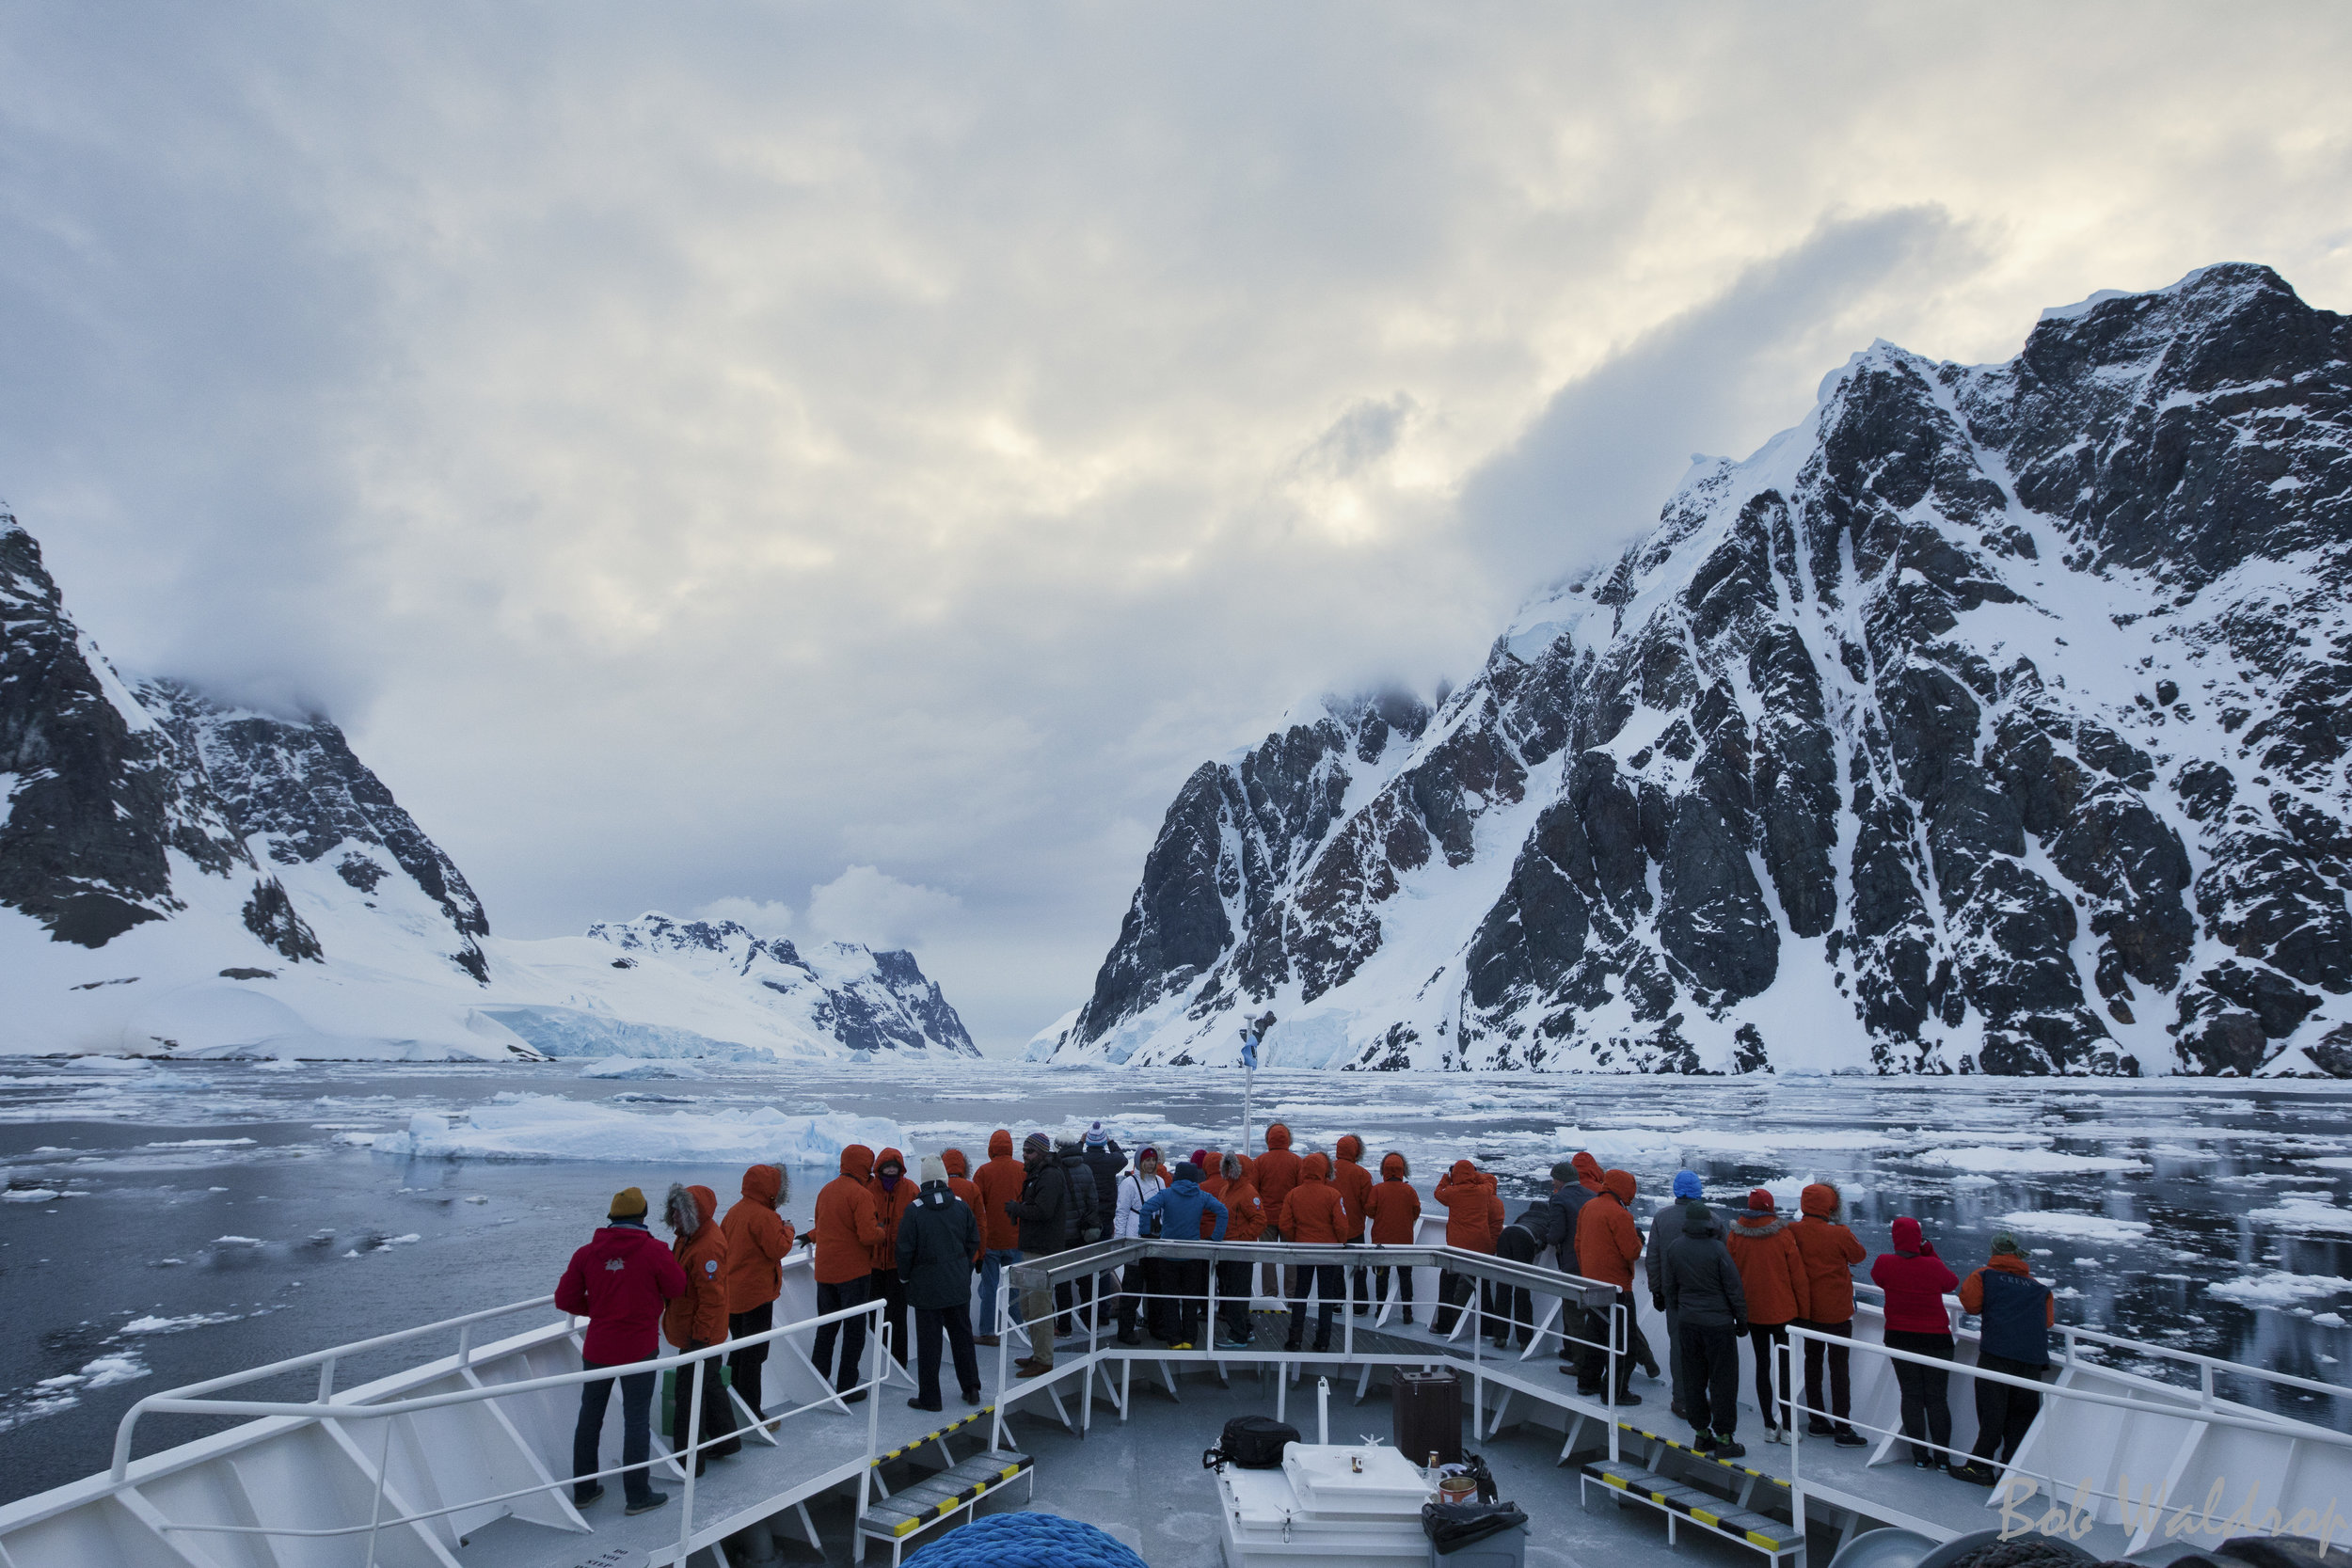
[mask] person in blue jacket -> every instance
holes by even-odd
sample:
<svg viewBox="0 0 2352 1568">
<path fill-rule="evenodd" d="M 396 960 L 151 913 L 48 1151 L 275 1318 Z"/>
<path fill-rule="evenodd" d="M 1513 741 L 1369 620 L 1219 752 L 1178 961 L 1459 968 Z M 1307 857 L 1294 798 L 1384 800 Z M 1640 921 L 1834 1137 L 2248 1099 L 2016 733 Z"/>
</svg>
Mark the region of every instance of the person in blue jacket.
<svg viewBox="0 0 2352 1568">
<path fill-rule="evenodd" d="M 1177 1164 L 1172 1184 L 1145 1199 L 1139 1212 L 1148 1219 L 1157 1218 L 1161 1237 L 1170 1240 L 1200 1240 L 1204 1214 L 1213 1215 L 1213 1226 L 1206 1240 L 1222 1241 L 1230 1213 L 1222 1201 L 1199 1187 L 1203 1172 L 1189 1161 Z M 1205 1308 L 1209 1265 L 1206 1259 L 1171 1260 L 1167 1271 L 1168 1285 L 1177 1296 L 1179 1308 L 1178 1339 L 1171 1348 L 1191 1350 L 1199 1336 Z"/>
</svg>

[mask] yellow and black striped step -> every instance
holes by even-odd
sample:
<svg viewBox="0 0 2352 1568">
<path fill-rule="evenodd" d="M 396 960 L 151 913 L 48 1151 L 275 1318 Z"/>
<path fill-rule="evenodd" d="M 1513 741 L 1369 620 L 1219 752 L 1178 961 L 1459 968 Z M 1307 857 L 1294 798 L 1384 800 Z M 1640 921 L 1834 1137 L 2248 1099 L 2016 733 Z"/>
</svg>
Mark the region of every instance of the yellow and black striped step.
<svg viewBox="0 0 2352 1568">
<path fill-rule="evenodd" d="M 1787 1551 L 1802 1544 L 1803 1534 L 1795 1526 L 1726 1503 L 1713 1495 L 1642 1469 L 1632 1464 L 1604 1460 L 1587 1463 L 1584 1472 L 1602 1483 L 1771 1552 Z"/>
<path fill-rule="evenodd" d="M 1755 1478 L 1769 1482 L 1784 1491 L 1790 1490 L 1790 1481 L 1761 1469 L 1720 1459 L 1692 1446 L 1690 1442 L 1639 1428 L 1629 1422 L 1620 1421 L 1620 1430 L 1643 1440 L 1659 1442 L 1691 1459 L 1712 1465 L 1727 1473 Z"/>
<path fill-rule="evenodd" d="M 888 1499 L 873 1502 L 860 1520 L 860 1529 L 867 1535 L 888 1539 L 903 1537 L 954 1512 L 960 1507 L 1019 1477 L 1034 1464 L 1029 1456 L 1009 1450 L 998 1450 L 961 1462 L 950 1469 L 906 1487 Z"/>
<path fill-rule="evenodd" d="M 899 1447 L 880 1454 L 872 1464 L 877 1466 L 885 1462 L 911 1455 L 927 1445 L 961 1430 L 993 1414 L 994 1405 L 986 1405 L 937 1430 L 914 1439 Z"/>
</svg>

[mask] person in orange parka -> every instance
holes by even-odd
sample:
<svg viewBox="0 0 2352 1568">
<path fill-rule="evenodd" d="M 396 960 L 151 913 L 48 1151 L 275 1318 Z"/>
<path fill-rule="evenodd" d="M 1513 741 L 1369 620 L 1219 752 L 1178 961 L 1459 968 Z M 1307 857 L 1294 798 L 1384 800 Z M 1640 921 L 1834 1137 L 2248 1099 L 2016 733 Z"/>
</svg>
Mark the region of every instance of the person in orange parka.
<svg viewBox="0 0 2352 1568">
<path fill-rule="evenodd" d="M 1781 1442 L 1789 1422 L 1795 1391 L 1785 1378 L 1778 1403 L 1772 1395 L 1776 1346 L 1786 1346 L 1789 1323 L 1813 1316 L 1810 1279 L 1804 1258 L 1791 1230 L 1791 1217 L 1776 1213 L 1772 1193 L 1762 1188 L 1752 1190 L 1746 1211 L 1733 1215 L 1726 1233 L 1726 1243 L 1740 1274 L 1748 1314 L 1749 1335 L 1755 1354 L 1756 1403 L 1765 1422 L 1767 1442 Z"/>
<path fill-rule="evenodd" d="M 1364 1201 L 1372 1243 L 1376 1246 L 1410 1244 L 1416 1240 L 1422 1200 L 1410 1183 L 1408 1163 L 1401 1152 L 1392 1150 L 1384 1155 L 1380 1166 L 1382 1180 L 1373 1184 Z M 1403 1322 L 1414 1323 L 1414 1287 L 1412 1267 L 1374 1266 L 1375 1290 L 1382 1302 L 1390 1298 L 1391 1272 L 1396 1276 L 1403 1304 Z"/>
<path fill-rule="evenodd" d="M 882 1232 L 870 1185 L 873 1153 L 867 1146 L 852 1144 L 842 1151 L 838 1176 L 821 1190 L 816 1202 L 813 1227 L 818 1313 L 823 1315 L 865 1304 L 871 1286 L 872 1261 Z M 849 1403 L 865 1400 L 868 1391 L 857 1386 L 867 1328 L 865 1314 L 818 1326 L 812 1350 L 812 1359 L 819 1377 L 832 1375 L 835 1386 Z M 842 1346 L 838 1373 L 828 1372 L 837 1334 Z"/>
<path fill-rule="evenodd" d="M 1579 1392 L 1592 1398 L 1607 1395 L 1614 1404 L 1638 1404 L 1642 1401 L 1629 1389 L 1634 1367 L 1644 1365 L 1655 1377 L 1658 1366 L 1640 1330 L 1631 1290 L 1634 1264 L 1642 1255 L 1644 1243 L 1629 1208 L 1637 1192 L 1633 1176 L 1615 1168 L 1602 1175 L 1598 1192 L 1581 1208 L 1573 1244 L 1579 1275 L 1615 1287 L 1618 1305 L 1625 1308 L 1629 1332 L 1626 1354 L 1618 1356 L 1615 1389 L 1608 1390 L 1608 1356 L 1603 1347 L 1611 1338 L 1611 1314 L 1601 1309 L 1587 1312 L 1579 1371 Z"/>
<path fill-rule="evenodd" d="M 889 1326 L 889 1341 L 893 1356 L 903 1368 L 910 1360 L 907 1299 L 898 1268 L 897 1239 L 899 1221 L 919 1195 L 919 1183 L 908 1177 L 903 1155 L 896 1148 L 886 1148 L 878 1155 L 870 1183 L 882 1234 L 872 1252 L 872 1280 L 868 1300 L 879 1296 L 886 1303 L 882 1318 Z"/>
<path fill-rule="evenodd" d="M 1229 1243 L 1255 1242 L 1265 1229 L 1265 1215 L 1247 1162 L 1238 1151 L 1227 1151 L 1218 1158 L 1218 1173 L 1201 1181 L 1201 1190 L 1226 1205 L 1228 1217 L 1223 1240 Z M 1211 1329 L 1222 1328 L 1225 1343 L 1218 1348 L 1234 1348 L 1254 1341 L 1254 1331 L 1249 1319 L 1251 1294 L 1249 1262 L 1219 1260 L 1215 1266 L 1219 1322 Z M 1214 1224 L 1204 1209 L 1201 1224 L 1203 1239 L 1210 1235 Z"/>
<path fill-rule="evenodd" d="M 1331 1177 L 1347 1208 L 1351 1231 L 1346 1240 L 1352 1243 L 1361 1243 L 1365 1237 L 1366 1199 L 1375 1181 L 1361 1163 L 1366 1148 L 1359 1136 L 1349 1134 L 1341 1136 L 1335 1147 L 1336 1159 Z M 1354 1311 L 1360 1316 L 1371 1310 L 1366 1268 L 1360 1265 L 1354 1270 Z"/>
<path fill-rule="evenodd" d="M 729 1208 L 722 1226 L 726 1247 L 725 1290 L 729 1338 L 739 1339 L 767 1332 L 773 1327 L 773 1305 L 780 1292 L 781 1262 L 795 1244 L 795 1227 L 778 1212 L 788 1192 L 788 1178 L 781 1164 L 764 1164 L 749 1166 L 742 1177 L 740 1199 Z M 770 1345 L 764 1342 L 731 1351 L 728 1362 L 734 1390 L 756 1419 L 764 1419 L 761 1381 Z"/>
<path fill-rule="evenodd" d="M 664 1338 L 678 1351 L 694 1351 L 720 1343 L 727 1335 L 727 1241 L 716 1218 L 717 1197 L 710 1187 L 671 1184 L 665 1205 L 665 1220 L 674 1231 L 673 1253 L 686 1279 L 686 1291 L 665 1305 L 661 1324 Z M 710 1459 L 739 1451 L 720 1370 L 722 1359 L 714 1355 L 699 1363 L 703 1408 L 702 1441 L 709 1445 L 696 1453 L 696 1474 L 702 1474 Z M 696 1374 L 693 1368 L 680 1368 L 675 1379 L 671 1425 L 675 1449 L 684 1449 L 693 1430 L 692 1409 Z"/>
<path fill-rule="evenodd" d="M 1789 1229 L 1805 1265 L 1811 1309 L 1800 1322 L 1804 1328 L 1851 1338 L 1855 1298 L 1851 1268 L 1865 1259 L 1867 1250 L 1837 1217 L 1843 1198 L 1835 1185 L 1816 1181 L 1801 1191 L 1801 1220 Z M 1804 1343 L 1804 1370 L 1808 1435 L 1830 1436 L 1838 1447 L 1862 1447 L 1869 1442 L 1851 1426 L 1850 1352 L 1846 1346 L 1809 1338 Z M 1821 1387 L 1824 1352 L 1828 1361 L 1830 1402 L 1824 1406 Z"/>
<path fill-rule="evenodd" d="M 1264 1153 L 1257 1158 L 1252 1175 L 1267 1222 L 1278 1224 L 1282 1205 L 1298 1181 L 1303 1162 L 1291 1148 L 1292 1133 L 1286 1125 L 1279 1121 L 1270 1123 L 1263 1133 Z M 1296 1269 L 1266 1265 L 1266 1293 L 1286 1298 L 1295 1285 Z"/>
<path fill-rule="evenodd" d="M 1467 1251 L 1492 1254 L 1504 1221 L 1504 1208 L 1498 1195 L 1495 1176 L 1480 1172 L 1470 1161 L 1463 1158 L 1440 1178 L 1432 1196 L 1448 1210 L 1445 1245 Z M 1441 1269 L 1438 1281 L 1439 1301 L 1431 1327 L 1441 1338 L 1452 1333 L 1463 1303 L 1470 1301 L 1474 1286 L 1470 1277 Z"/>
<path fill-rule="evenodd" d="M 1333 1245 L 1344 1243 L 1350 1219 L 1341 1192 L 1330 1180 L 1331 1161 L 1320 1152 L 1308 1154 L 1301 1164 L 1300 1180 L 1282 1201 L 1277 1222 L 1281 1236 L 1287 1242 Z M 1300 1350 L 1306 1319 L 1306 1303 L 1311 1284 L 1321 1297 L 1314 1352 L 1327 1353 L 1332 1327 L 1346 1288 L 1343 1268 L 1335 1264 L 1298 1267 L 1293 1271 L 1295 1282 L 1288 1298 L 1289 1324 L 1286 1350 Z"/>
<path fill-rule="evenodd" d="M 1010 1130 L 997 1129 L 990 1135 L 989 1159 L 972 1178 L 982 1198 L 975 1211 L 981 1226 L 983 1247 L 979 1291 L 980 1313 L 989 1332 L 975 1335 L 975 1345 L 993 1347 L 998 1344 L 997 1305 L 1002 1269 L 1022 1260 L 1017 1222 L 1007 1212 L 1006 1204 L 1019 1201 L 1026 1178 L 1025 1164 L 1015 1153 Z"/>
</svg>

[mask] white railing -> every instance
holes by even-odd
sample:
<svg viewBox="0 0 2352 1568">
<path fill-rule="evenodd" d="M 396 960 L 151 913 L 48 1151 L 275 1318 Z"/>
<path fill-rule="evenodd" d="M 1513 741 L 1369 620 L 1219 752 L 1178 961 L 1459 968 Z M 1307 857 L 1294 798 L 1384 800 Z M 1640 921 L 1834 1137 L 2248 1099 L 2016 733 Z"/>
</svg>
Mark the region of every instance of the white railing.
<svg viewBox="0 0 2352 1568">
<path fill-rule="evenodd" d="M 554 1305 L 546 1296 L 291 1358 L 145 1397 L 125 1413 L 119 1426 L 109 1481 L 118 1489 L 129 1484 L 130 1455 L 136 1425 L 149 1413 L 344 1421 L 382 1421 L 370 1520 L 366 1524 L 311 1528 L 278 1526 L 162 1522 L 157 1528 L 172 1531 L 312 1538 L 368 1537 L 367 1563 L 373 1568 L 380 1532 L 651 1467 L 655 1460 L 617 1465 L 433 1509 L 383 1515 L 393 1419 L 430 1411 L 633 1376 L 672 1372 L 691 1379 L 690 1425 L 674 1438 L 670 1459 L 684 1470 L 677 1560 L 684 1561 L 691 1547 L 697 1458 L 704 1448 L 751 1430 L 772 1433 L 786 1420 L 818 1407 L 841 1408 L 842 1388 L 714 1439 L 702 1436 L 705 1379 L 698 1368 L 710 1359 L 865 1315 L 876 1351 L 871 1379 L 857 1385 L 867 1396 L 866 1471 L 879 1449 L 879 1392 L 893 1361 L 882 1298 L 703 1348 L 631 1363 L 379 1402 L 330 1398 L 337 1363 L 356 1354 L 457 1329 L 459 1370 L 470 1366 L 472 1326 L 483 1322 Z M 321 1368 L 319 1397 L 310 1402 L 207 1398 L 218 1390 L 299 1371 L 312 1365 Z M 865 1513 L 871 1494 L 869 1473 L 861 1475 L 858 1512 Z M 576 1329 L 581 1319 L 566 1314 L 567 1323 Z"/>
</svg>

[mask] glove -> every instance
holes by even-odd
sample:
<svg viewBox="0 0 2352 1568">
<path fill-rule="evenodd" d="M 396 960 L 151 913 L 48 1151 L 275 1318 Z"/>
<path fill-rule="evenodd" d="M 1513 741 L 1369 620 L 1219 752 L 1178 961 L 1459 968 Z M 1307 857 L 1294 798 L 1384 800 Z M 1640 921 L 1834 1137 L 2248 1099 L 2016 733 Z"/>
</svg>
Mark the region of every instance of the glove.
<svg viewBox="0 0 2352 1568">
<path fill-rule="evenodd" d="M 1009 1216 L 1017 1219 L 1021 1217 L 1021 1206 L 1018 1201 L 1008 1201 L 1003 1207 Z"/>
<path fill-rule="evenodd" d="M 1666 1308 L 1665 1297 L 1660 1292 L 1652 1292 L 1651 1298 L 1654 1310 L 1661 1314 L 1665 1312 Z"/>
<path fill-rule="evenodd" d="M 1743 1337 L 1749 1332 L 1749 1324 L 1744 1321 L 1736 1320 L 1732 1326 L 1735 1338 Z"/>
</svg>

